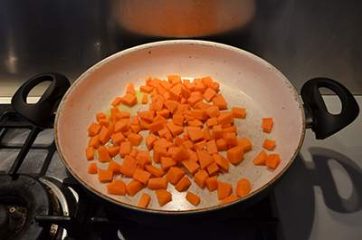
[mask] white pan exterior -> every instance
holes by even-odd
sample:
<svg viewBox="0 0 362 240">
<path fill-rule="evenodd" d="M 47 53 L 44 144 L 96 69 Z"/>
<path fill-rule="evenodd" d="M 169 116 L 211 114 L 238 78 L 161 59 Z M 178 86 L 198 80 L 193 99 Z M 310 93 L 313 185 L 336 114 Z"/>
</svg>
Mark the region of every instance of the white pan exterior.
<svg viewBox="0 0 362 240">
<path fill-rule="evenodd" d="M 125 196 L 116 196 L 107 194 L 105 184 L 100 184 L 96 175 L 91 175 L 87 173 L 88 162 L 85 157 L 84 150 L 88 142 L 86 127 L 95 119 L 95 113 L 109 109 L 110 103 L 115 96 L 123 95 L 126 84 L 132 82 L 137 86 L 143 83 L 147 76 L 165 77 L 169 74 L 178 73 L 183 77 L 190 77 L 211 76 L 221 84 L 221 90 L 230 106 L 242 106 L 247 108 L 247 118 L 243 120 L 236 120 L 239 136 L 246 136 L 252 139 L 254 145 L 252 151 L 246 154 L 243 162 L 239 165 L 231 168 L 230 173 L 222 175 L 219 179 L 233 183 L 243 177 L 247 177 L 252 182 L 252 190 L 247 199 L 265 188 L 280 177 L 289 167 L 299 150 L 304 138 L 305 124 L 303 107 L 296 90 L 281 72 L 262 59 L 248 52 L 229 46 L 212 42 L 189 40 L 175 40 L 151 43 L 139 46 L 117 53 L 105 59 L 92 67 L 77 79 L 63 99 L 58 110 L 55 125 L 57 147 L 63 161 L 72 175 L 86 187 L 101 197 L 120 205 L 135 208 L 141 194 L 139 193 L 133 197 Z M 194 182 L 189 190 L 198 193 L 202 200 L 200 205 L 195 207 L 186 201 L 185 193 L 178 193 L 170 183 L 168 190 L 173 193 L 173 200 L 162 208 L 158 205 L 154 192 L 147 189 L 142 190 L 150 193 L 152 199 L 148 211 L 161 210 L 166 212 L 183 213 L 198 210 L 206 210 L 220 206 L 218 201 L 216 192 L 210 193 L 207 189 L 201 190 Z M 274 172 L 262 167 L 253 165 L 252 160 L 262 148 L 262 142 L 267 137 L 277 140 L 276 150 L 281 156 L 282 160 L 279 166 Z M 261 132 L 261 117 L 272 116 L 275 124 L 272 134 L 268 135 Z"/>
</svg>

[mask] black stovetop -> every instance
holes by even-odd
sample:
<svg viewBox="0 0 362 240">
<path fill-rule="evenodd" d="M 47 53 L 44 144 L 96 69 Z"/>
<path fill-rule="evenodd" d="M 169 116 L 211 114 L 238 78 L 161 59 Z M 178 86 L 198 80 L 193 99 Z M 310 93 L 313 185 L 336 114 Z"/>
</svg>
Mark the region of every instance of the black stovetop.
<svg viewBox="0 0 362 240">
<path fill-rule="evenodd" d="M 12 183 L 12 193 L 20 195 L 30 193 L 23 198 L 22 208 L 37 209 L 33 204 L 41 204 L 41 209 L 30 214 L 31 210 L 27 212 L 30 221 L 21 224 L 23 228 L 31 226 L 40 231 L 31 232 L 27 235 L 22 234 L 22 230 L 18 230 L 17 236 L 21 236 L 25 239 L 61 239 L 66 236 L 66 239 L 259 239 L 266 240 L 278 239 L 278 219 L 274 210 L 274 199 L 272 193 L 246 209 L 237 210 L 231 215 L 213 220 L 213 215 L 207 219 L 193 220 L 167 225 L 157 223 L 143 222 L 142 217 L 129 219 L 122 214 L 117 207 L 105 202 L 89 193 L 75 180 L 69 174 L 63 179 L 58 179 L 48 174 L 48 168 L 53 160 L 53 155 L 57 153 L 53 140 L 48 144 L 35 144 L 34 140 L 44 130 L 30 123 L 13 111 L 10 105 L 0 105 L 0 152 L 5 149 L 17 149 L 17 156 L 8 170 L 0 172 L 0 176 L 3 180 L 0 184 L 0 225 L 1 223 L 1 211 L 9 212 L 11 204 L 2 202 L 4 193 L 3 188 Z M 44 184 L 48 180 L 54 183 L 65 194 L 68 205 L 68 214 L 64 215 L 61 210 L 54 208 L 54 200 Z M 28 161 L 39 161 L 26 155 L 33 149 L 42 150 L 44 154 L 37 172 L 23 170 L 19 172 L 19 168 Z M 19 131 L 19 129 L 28 130 L 26 140 L 21 144 L 8 144 L 6 135 L 15 130 Z M 17 206 L 17 212 L 22 211 L 21 207 Z M 58 226 L 56 235 L 53 226 Z M 29 180 L 33 183 L 29 185 Z"/>
</svg>

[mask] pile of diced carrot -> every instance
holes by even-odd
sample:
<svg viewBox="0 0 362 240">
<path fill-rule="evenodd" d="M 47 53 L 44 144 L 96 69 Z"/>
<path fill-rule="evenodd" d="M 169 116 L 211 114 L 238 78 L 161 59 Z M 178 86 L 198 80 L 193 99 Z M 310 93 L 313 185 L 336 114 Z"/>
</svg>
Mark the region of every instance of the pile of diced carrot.
<svg viewBox="0 0 362 240">
<path fill-rule="evenodd" d="M 133 196 L 145 187 L 155 191 L 156 197 L 161 207 L 172 200 L 172 195 L 168 190 L 168 184 L 174 185 L 176 190 L 182 192 L 187 191 L 192 184 L 196 184 L 201 188 L 207 188 L 210 192 L 217 191 L 218 199 L 223 203 L 230 202 L 247 195 L 251 190 L 251 185 L 248 179 L 242 178 L 236 184 L 234 194 L 232 184 L 218 180 L 218 175 L 227 173 L 229 169 L 229 164 L 238 165 L 244 160 L 244 154 L 253 149 L 250 139 L 238 136 L 234 121 L 245 118 L 247 114 L 245 108 L 239 107 L 230 107 L 221 92 L 219 84 L 210 77 L 197 78 L 192 81 L 188 80 L 182 80 L 179 75 L 169 75 L 166 80 L 154 78 L 147 78 L 145 85 L 140 86 L 141 97 L 138 101 L 133 84 L 128 84 L 125 95 L 121 97 L 117 97 L 113 100 L 109 116 L 101 112 L 96 114 L 96 121 L 90 124 L 88 129 L 89 143 L 86 149 L 86 156 L 89 161 L 97 159 L 99 162 L 108 164 L 106 169 L 98 167 L 95 161 L 90 162 L 88 169 L 89 174 L 98 174 L 99 181 L 107 184 L 107 190 L 109 194 Z M 270 169 L 274 169 L 278 166 L 280 159 L 278 154 L 268 154 L 263 150 L 253 159 L 254 165 L 265 165 Z M 148 110 L 139 112 L 133 116 L 128 112 L 122 111 L 118 108 L 121 104 L 131 107 L 137 104 L 148 104 Z M 273 126 L 273 118 L 263 118 L 262 123 L 263 132 L 270 133 Z M 188 191 L 185 198 L 196 207 L 202 199 L 194 193 Z M 151 198 L 147 193 L 142 193 L 137 206 L 145 208 L 149 205 Z M 276 145 L 274 140 L 266 139 L 263 146 L 266 150 L 273 151 Z M 121 164 L 113 159 L 118 155 L 123 159 Z M 140 135 L 140 131 L 147 131 L 148 135 L 144 138 Z M 145 142 L 147 150 L 140 147 L 141 142 Z M 132 178 L 126 185 L 122 178 Z"/>
</svg>

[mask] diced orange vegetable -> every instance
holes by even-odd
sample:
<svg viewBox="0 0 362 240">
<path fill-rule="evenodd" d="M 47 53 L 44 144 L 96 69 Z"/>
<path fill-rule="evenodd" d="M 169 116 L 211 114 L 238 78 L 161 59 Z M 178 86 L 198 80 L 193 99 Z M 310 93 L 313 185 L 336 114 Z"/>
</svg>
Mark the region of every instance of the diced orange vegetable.
<svg viewBox="0 0 362 240">
<path fill-rule="evenodd" d="M 125 195 L 126 193 L 126 184 L 121 180 L 113 180 L 111 183 L 107 184 L 107 191 L 109 194 L 118 195 Z"/>
<path fill-rule="evenodd" d="M 197 154 L 199 161 L 201 169 L 203 169 L 210 165 L 210 164 L 214 162 L 214 159 L 212 157 L 207 151 L 203 150 L 199 150 L 198 149 Z"/>
<path fill-rule="evenodd" d="M 121 97 L 121 103 L 125 104 L 126 105 L 131 107 L 135 105 L 136 103 L 137 105 L 137 99 L 135 95 L 128 93 L 126 93 L 125 96 Z"/>
<path fill-rule="evenodd" d="M 273 125 L 273 119 L 271 118 L 263 118 L 262 121 L 262 128 L 265 133 L 270 133 L 272 131 Z"/>
<path fill-rule="evenodd" d="M 148 94 L 146 93 L 144 93 L 142 97 L 141 103 L 143 104 L 147 104 L 148 102 Z"/>
<path fill-rule="evenodd" d="M 105 114 L 102 112 L 100 112 L 96 114 L 96 118 L 98 122 L 102 119 L 106 119 L 107 118 Z"/>
<path fill-rule="evenodd" d="M 188 159 L 189 158 L 188 151 L 182 146 L 178 147 L 176 147 L 175 146 L 174 151 L 171 152 L 171 155 L 172 159 L 176 161 L 177 162 L 181 162 Z"/>
<path fill-rule="evenodd" d="M 260 150 L 262 151 L 254 158 L 253 163 L 256 165 L 265 165 L 265 162 L 268 155 L 267 154 L 264 150 Z"/>
<path fill-rule="evenodd" d="M 161 157 L 161 165 L 163 170 L 166 170 L 170 168 L 171 167 L 176 165 L 176 160 L 175 162 L 172 158 L 168 157 Z"/>
<path fill-rule="evenodd" d="M 204 99 L 208 101 L 208 102 L 211 101 L 212 98 L 216 95 L 216 91 L 215 90 L 211 88 L 207 88 L 204 93 L 203 95 Z"/>
<path fill-rule="evenodd" d="M 232 148 L 231 147 L 228 151 L 227 149 L 227 157 L 230 162 L 235 165 L 239 164 L 243 159 L 243 149 L 239 146 L 237 146 Z"/>
<path fill-rule="evenodd" d="M 177 125 L 172 122 L 169 122 L 168 121 L 167 126 L 173 137 L 175 137 L 180 134 L 183 133 L 183 127 Z"/>
<path fill-rule="evenodd" d="M 187 176 L 183 176 L 177 183 L 175 187 L 177 191 L 181 192 L 185 191 L 191 186 L 191 182 Z"/>
<path fill-rule="evenodd" d="M 206 147 L 206 140 L 201 140 L 203 141 L 200 141 L 194 144 L 193 146 L 195 150 L 204 150 Z"/>
<path fill-rule="evenodd" d="M 176 185 L 179 181 L 185 174 L 185 173 L 181 168 L 175 167 L 171 167 L 168 172 L 166 176 L 170 183 L 173 183 L 171 184 Z"/>
<path fill-rule="evenodd" d="M 206 182 L 206 185 L 207 189 L 211 192 L 216 190 L 218 186 L 218 184 L 217 177 L 215 176 L 211 177 L 209 177 L 207 178 L 205 184 Z"/>
<path fill-rule="evenodd" d="M 113 172 L 109 170 L 98 169 L 98 180 L 102 183 L 111 182 L 113 178 Z"/>
<path fill-rule="evenodd" d="M 151 109 L 155 111 L 159 111 L 162 110 L 164 104 L 164 100 L 162 96 L 161 95 L 157 95 L 152 98 L 151 107 Z"/>
<path fill-rule="evenodd" d="M 207 172 L 204 170 L 200 170 L 194 175 L 194 179 L 195 183 L 201 188 L 204 188 L 205 187 L 206 179 L 209 177 Z"/>
<path fill-rule="evenodd" d="M 111 139 L 113 144 L 116 145 L 120 145 L 122 141 L 126 140 L 125 139 L 124 135 L 120 132 L 112 134 Z"/>
<path fill-rule="evenodd" d="M 164 104 L 168 110 L 172 113 L 174 113 L 176 111 L 179 104 L 177 101 L 172 100 L 168 100 L 164 102 Z"/>
<path fill-rule="evenodd" d="M 132 177 L 137 167 L 136 159 L 128 155 L 124 158 L 122 165 L 121 163 L 121 165 L 119 171 L 124 175 L 128 177 Z"/>
<path fill-rule="evenodd" d="M 233 115 L 232 112 L 222 112 L 218 117 L 218 123 L 222 125 L 224 124 L 231 123 L 232 123 L 234 118 L 233 119 Z"/>
<path fill-rule="evenodd" d="M 217 139 L 221 138 L 223 134 L 221 125 L 217 125 L 212 128 L 212 132 L 214 136 L 215 139 Z"/>
<path fill-rule="evenodd" d="M 128 93 L 134 95 L 136 94 L 136 92 L 134 88 L 134 85 L 131 83 L 129 83 L 126 88 L 126 93 Z"/>
<path fill-rule="evenodd" d="M 209 128 L 204 128 L 203 133 L 204 131 L 204 137 L 205 141 L 210 141 L 208 140 L 214 139 L 211 135 L 211 134 L 209 130 Z"/>
<path fill-rule="evenodd" d="M 97 169 L 97 165 L 94 161 L 92 164 L 91 162 L 88 166 L 88 173 L 91 174 L 97 174 L 98 170 Z"/>
<path fill-rule="evenodd" d="M 226 142 L 228 147 L 233 147 L 237 145 L 238 143 L 236 136 L 237 135 L 233 132 L 228 132 L 224 134 L 224 138 Z"/>
<path fill-rule="evenodd" d="M 221 94 L 216 94 L 212 100 L 213 104 L 219 108 L 219 110 L 223 110 L 227 109 L 227 104 L 224 98 Z"/>
<path fill-rule="evenodd" d="M 108 142 L 110 140 L 111 136 L 111 135 L 113 131 L 111 128 L 108 128 L 104 126 L 102 126 L 102 127 L 99 134 L 99 139 L 100 143 L 104 144 Z"/>
<path fill-rule="evenodd" d="M 132 133 L 128 135 L 127 138 L 129 141 L 133 146 L 137 146 L 142 142 L 142 138 L 143 138 L 140 134 Z"/>
<path fill-rule="evenodd" d="M 211 117 L 213 118 L 209 118 L 206 123 L 208 127 L 210 127 L 214 126 L 218 124 L 218 119 L 215 117 Z"/>
<path fill-rule="evenodd" d="M 118 97 L 114 98 L 114 99 L 111 104 L 113 106 L 117 106 L 121 103 L 122 99 L 121 97 Z"/>
<path fill-rule="evenodd" d="M 130 122 L 129 124 L 129 119 L 121 119 L 115 123 L 114 128 L 114 132 L 123 132 L 127 130 L 129 126 Z"/>
<path fill-rule="evenodd" d="M 163 170 L 156 167 L 152 165 L 147 165 L 146 164 L 145 169 L 154 176 L 157 177 L 162 177 L 164 175 L 164 171 Z"/>
<path fill-rule="evenodd" d="M 163 110 L 157 112 L 157 114 L 158 114 L 164 117 L 165 118 L 169 118 L 170 114 L 170 111 L 169 110 L 164 108 L 165 109 L 161 109 Z"/>
<path fill-rule="evenodd" d="M 213 157 L 216 164 L 223 170 L 227 172 L 229 169 L 229 163 L 227 159 L 226 159 L 222 156 L 218 154 L 213 154 L 212 157 Z"/>
<path fill-rule="evenodd" d="M 199 158 L 198 160 L 196 152 L 192 151 L 191 149 L 187 149 L 187 150 L 189 154 L 189 160 L 191 161 L 198 162 Z"/>
<path fill-rule="evenodd" d="M 153 89 L 153 87 L 152 86 L 144 85 L 140 87 L 140 91 L 144 93 L 151 93 Z"/>
<path fill-rule="evenodd" d="M 200 197 L 195 194 L 191 192 L 187 192 L 186 197 L 186 198 L 192 205 L 197 206 L 199 205 L 200 201 Z"/>
<path fill-rule="evenodd" d="M 189 173 L 194 174 L 200 167 L 197 162 L 190 160 L 186 160 L 188 161 L 182 161 L 182 164 L 186 169 Z"/>
<path fill-rule="evenodd" d="M 268 150 L 271 151 L 275 149 L 276 145 L 275 141 L 270 139 L 265 139 L 263 143 L 263 147 Z"/>
<path fill-rule="evenodd" d="M 230 133 L 235 133 L 235 135 L 237 131 L 236 126 L 232 125 L 234 126 L 226 127 L 224 127 L 222 128 L 223 134 L 225 133 L 232 132 Z"/>
<path fill-rule="evenodd" d="M 149 150 L 151 150 L 153 147 L 154 142 L 158 139 L 157 138 L 154 134 L 149 134 L 146 138 L 146 145 Z"/>
<path fill-rule="evenodd" d="M 193 143 L 189 140 L 183 140 L 185 141 L 181 144 L 188 149 L 194 148 L 193 147 Z"/>
<path fill-rule="evenodd" d="M 220 200 L 224 199 L 232 194 L 232 188 L 231 184 L 224 182 L 218 181 L 218 185 L 217 192 L 219 201 Z"/>
<path fill-rule="evenodd" d="M 155 132 L 156 132 L 160 130 L 164 127 L 164 122 L 162 121 L 156 121 L 152 122 L 149 126 L 149 130 L 154 133 Z"/>
<path fill-rule="evenodd" d="M 234 118 L 240 118 L 244 119 L 246 116 L 246 109 L 244 108 L 237 107 L 233 107 L 232 109 L 232 113 Z"/>
<path fill-rule="evenodd" d="M 187 102 L 191 104 L 192 106 L 201 101 L 202 101 L 203 97 L 200 95 L 191 95 L 187 100 Z"/>
<path fill-rule="evenodd" d="M 100 146 L 98 149 L 98 160 L 101 162 L 107 162 L 111 161 L 111 158 L 108 151 L 107 152 L 107 148 L 103 146 Z"/>
<path fill-rule="evenodd" d="M 155 145 L 153 151 L 153 160 L 157 163 L 159 163 L 161 159 L 161 157 L 165 157 L 169 155 L 168 154 L 167 149 L 163 146 L 161 146 Z"/>
<path fill-rule="evenodd" d="M 163 206 L 169 202 L 172 201 L 172 197 L 171 193 L 166 190 L 162 189 L 155 191 L 158 202 L 160 206 Z"/>
<path fill-rule="evenodd" d="M 120 152 L 119 152 L 121 157 L 124 157 L 131 152 L 132 148 L 131 142 L 127 141 L 123 142 L 122 142 L 120 146 Z"/>
<path fill-rule="evenodd" d="M 197 119 L 201 121 L 205 121 L 208 118 L 205 110 L 201 109 L 195 109 L 190 112 L 191 117 L 194 117 L 192 118 Z"/>
<path fill-rule="evenodd" d="M 197 103 L 192 107 L 195 109 L 201 109 L 206 110 L 210 107 L 213 106 L 209 104 L 202 101 L 201 101 Z M 217 110 L 218 110 L 218 109 L 216 106 Z"/>
<path fill-rule="evenodd" d="M 147 208 L 151 200 L 151 198 L 147 193 L 143 193 L 140 198 L 138 203 L 137 206 L 143 208 Z"/>
<path fill-rule="evenodd" d="M 218 118 L 220 114 L 219 108 L 216 106 L 210 106 L 210 107 L 206 109 L 206 113 L 209 117 L 214 118 Z"/>
<path fill-rule="evenodd" d="M 211 140 L 207 142 L 206 145 L 207 150 L 209 154 L 213 154 L 218 152 L 218 150 L 215 140 Z"/>
<path fill-rule="evenodd" d="M 90 147 L 92 147 L 96 149 L 98 148 L 100 144 L 99 141 L 99 136 L 97 135 L 95 136 L 90 138 L 88 145 Z"/>
<path fill-rule="evenodd" d="M 97 135 L 100 131 L 101 130 L 101 126 L 97 123 L 92 123 L 88 128 L 88 136 L 92 137 L 93 136 Z"/>
<path fill-rule="evenodd" d="M 168 182 L 166 178 L 162 177 L 157 177 L 159 178 L 150 178 L 148 182 L 148 188 L 152 190 L 165 189 L 167 189 Z"/>
<path fill-rule="evenodd" d="M 227 141 L 226 143 L 225 139 L 221 138 L 219 139 L 217 139 L 216 142 L 217 149 L 218 151 L 222 151 L 227 150 Z"/>
<path fill-rule="evenodd" d="M 249 151 L 252 150 L 252 144 L 250 140 L 248 138 L 244 137 L 239 139 L 238 140 L 238 146 L 240 146 L 243 150 L 244 154 L 245 153 Z"/>
<path fill-rule="evenodd" d="M 125 119 L 130 118 L 130 113 L 129 112 L 121 111 L 119 113 L 119 118 L 121 119 Z"/>
<path fill-rule="evenodd" d="M 147 164 L 151 163 L 151 160 L 150 155 L 148 151 L 138 151 L 137 155 L 136 156 L 137 165 L 142 168 Z"/>
<path fill-rule="evenodd" d="M 200 127 L 203 126 L 203 122 L 199 121 L 201 120 L 193 119 L 195 120 L 188 121 L 188 126 Z"/>
<path fill-rule="evenodd" d="M 251 184 L 249 180 L 245 178 L 240 179 L 237 183 L 236 190 L 236 192 L 237 196 L 242 197 L 246 196 L 251 190 Z"/>
<path fill-rule="evenodd" d="M 136 169 L 133 174 L 133 179 L 134 179 L 144 184 L 148 184 L 147 183 L 151 175 L 150 173 L 141 169 Z"/>
<path fill-rule="evenodd" d="M 86 156 L 87 160 L 93 160 L 94 158 L 94 148 L 92 147 L 87 147 L 86 150 Z"/>
<path fill-rule="evenodd" d="M 143 187 L 142 183 L 136 180 L 131 180 L 126 186 L 126 191 L 129 196 L 133 196 L 143 188 Z"/>
<path fill-rule="evenodd" d="M 187 132 L 190 137 L 190 138 L 193 142 L 197 141 L 202 140 L 204 136 L 204 132 L 198 127 L 187 127 Z"/>
<path fill-rule="evenodd" d="M 154 111 L 140 111 L 142 112 L 138 112 L 138 116 L 142 119 L 147 121 L 148 122 L 152 122 L 154 118 L 155 114 Z"/>
<path fill-rule="evenodd" d="M 112 147 L 108 147 L 107 150 L 109 154 L 111 157 L 115 157 L 119 152 L 119 148 L 118 146 L 114 146 Z"/>
<path fill-rule="evenodd" d="M 221 200 L 221 203 L 224 204 L 230 203 L 236 201 L 238 198 L 238 196 L 234 194 L 232 194 L 227 197 Z"/>
<path fill-rule="evenodd" d="M 212 163 L 207 167 L 207 172 L 208 170 L 209 175 L 213 175 L 217 173 L 219 169 L 218 165 L 214 162 Z"/>
<path fill-rule="evenodd" d="M 181 78 L 180 75 L 174 74 L 170 75 L 167 76 L 168 81 L 172 84 L 176 84 L 181 82 Z"/>
<path fill-rule="evenodd" d="M 112 161 L 109 162 L 107 170 L 112 171 L 113 174 L 116 175 L 114 174 L 118 174 L 120 173 L 120 169 L 121 167 L 117 162 L 112 160 Z"/>
<path fill-rule="evenodd" d="M 131 148 L 131 152 L 129 153 L 129 157 L 130 156 L 134 158 L 136 158 L 136 157 L 138 153 L 138 149 L 136 148 Z"/>
<path fill-rule="evenodd" d="M 184 116 L 180 114 L 174 114 L 173 117 L 173 123 L 178 126 L 183 126 L 184 120 Z"/>
<path fill-rule="evenodd" d="M 280 155 L 278 154 L 272 154 L 268 155 L 265 161 L 265 165 L 269 168 L 273 170 L 277 168 L 280 163 Z"/>
</svg>

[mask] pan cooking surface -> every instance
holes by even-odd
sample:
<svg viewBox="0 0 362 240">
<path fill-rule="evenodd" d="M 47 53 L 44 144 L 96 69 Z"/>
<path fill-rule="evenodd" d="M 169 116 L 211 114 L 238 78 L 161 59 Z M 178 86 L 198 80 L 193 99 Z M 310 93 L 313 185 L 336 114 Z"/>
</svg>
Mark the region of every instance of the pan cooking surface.
<svg viewBox="0 0 362 240">
<path fill-rule="evenodd" d="M 273 67 L 261 59 L 244 51 L 225 45 L 202 41 L 178 40 L 161 42 L 144 45 L 118 53 L 102 61 L 83 74 L 72 86 L 61 103 L 56 121 L 56 136 L 57 146 L 64 163 L 73 175 L 88 188 L 100 196 L 118 204 L 130 207 L 135 206 L 143 192 L 149 193 L 152 198 L 149 208 L 153 210 L 179 211 L 198 210 L 204 210 L 220 206 L 216 191 L 211 193 L 206 189 L 200 189 L 193 181 L 189 191 L 199 194 L 202 203 L 197 207 L 192 206 L 185 198 L 186 193 L 181 193 L 175 190 L 173 185 L 169 184 L 168 190 L 172 193 L 173 200 L 163 207 L 159 206 L 154 192 L 145 188 L 133 197 L 111 195 L 107 194 L 105 184 L 100 184 L 96 176 L 87 173 L 87 161 L 84 155 L 84 150 L 88 140 L 86 129 L 90 122 L 94 120 L 95 113 L 109 109 L 110 103 L 114 97 L 123 95 L 126 84 L 131 82 L 135 84 L 136 88 L 143 84 L 145 78 L 149 76 L 164 78 L 169 74 L 177 73 L 184 77 L 194 78 L 209 75 L 220 83 L 220 90 L 227 101 L 229 108 L 233 106 L 245 107 L 247 111 L 247 118 L 235 120 L 240 138 L 244 136 L 250 138 L 253 144 L 253 150 L 244 155 L 244 161 L 236 167 L 230 165 L 229 173 L 219 175 L 219 180 L 231 183 L 235 189 L 235 184 L 240 178 L 245 177 L 249 179 L 252 185 L 252 192 L 250 196 L 266 187 L 280 176 L 291 163 L 302 142 L 304 134 L 304 113 L 296 91 L 286 78 Z M 272 134 L 267 136 L 277 141 L 276 151 L 281 155 L 282 161 L 277 170 L 271 171 L 264 167 L 255 166 L 251 161 L 261 149 L 262 143 L 266 137 L 262 131 L 260 126 L 262 117 L 273 117 L 275 124 Z M 142 130 L 141 134 L 145 137 L 148 132 Z M 138 112 L 139 108 L 133 108 L 132 113 Z M 140 108 L 146 108 L 140 104 Z M 119 158 L 115 161 L 121 162 Z"/>
</svg>

